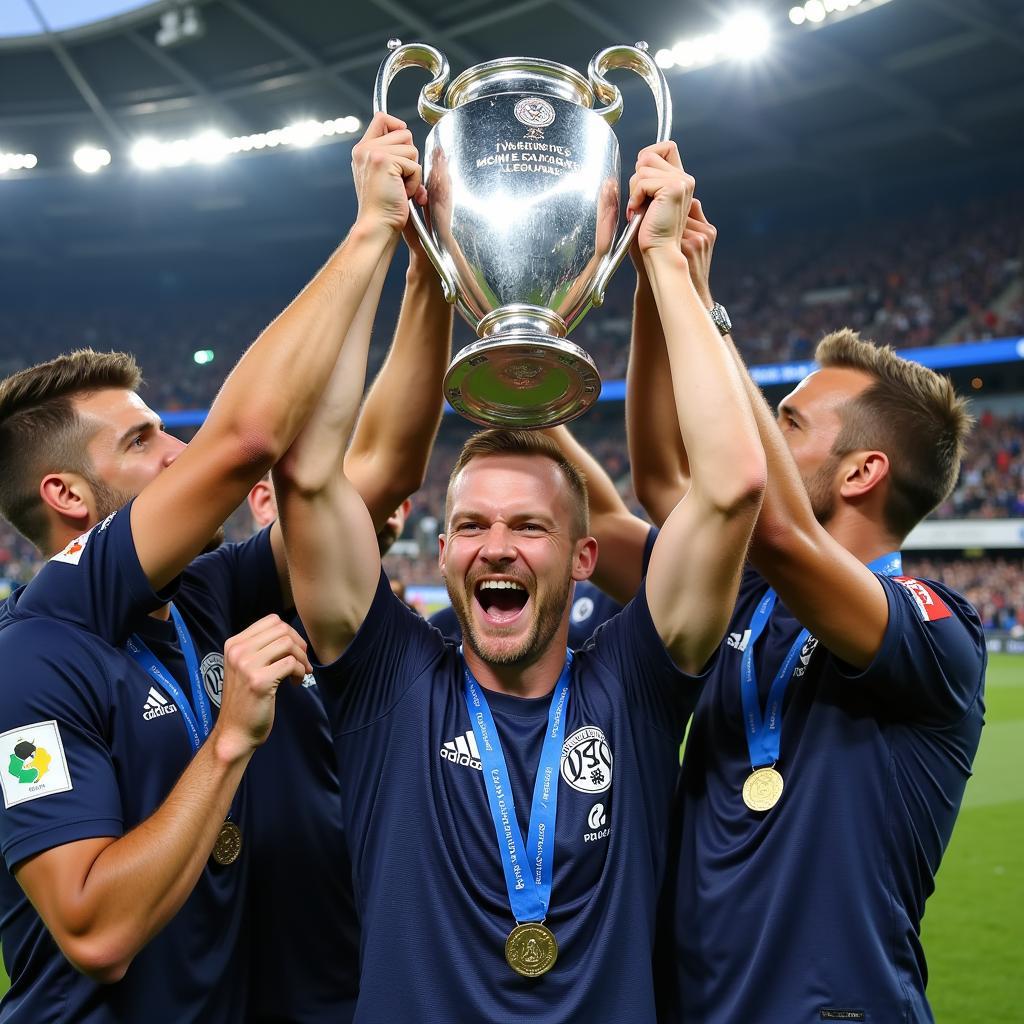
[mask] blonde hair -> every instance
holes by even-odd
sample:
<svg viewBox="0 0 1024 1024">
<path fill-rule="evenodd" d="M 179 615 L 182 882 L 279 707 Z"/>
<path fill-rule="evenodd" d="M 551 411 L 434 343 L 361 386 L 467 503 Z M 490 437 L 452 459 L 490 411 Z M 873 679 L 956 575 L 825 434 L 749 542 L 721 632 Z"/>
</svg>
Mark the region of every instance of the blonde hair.
<svg viewBox="0 0 1024 1024">
<path fill-rule="evenodd" d="M 528 430 L 495 428 L 481 431 L 473 435 L 465 442 L 450 475 L 446 497 L 445 522 L 446 530 L 450 519 L 452 487 L 458 475 L 473 459 L 494 455 L 515 455 L 538 456 L 549 459 L 557 465 L 567 482 L 573 507 L 573 540 L 589 535 L 589 502 L 586 482 L 582 474 L 566 457 L 555 441 L 543 433 Z"/>
</svg>

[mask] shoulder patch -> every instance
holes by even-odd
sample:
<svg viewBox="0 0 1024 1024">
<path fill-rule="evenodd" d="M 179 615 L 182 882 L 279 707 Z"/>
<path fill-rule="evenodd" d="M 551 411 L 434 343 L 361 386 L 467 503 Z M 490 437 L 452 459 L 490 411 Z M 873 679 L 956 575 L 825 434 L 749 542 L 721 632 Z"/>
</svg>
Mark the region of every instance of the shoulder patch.
<svg viewBox="0 0 1024 1024">
<path fill-rule="evenodd" d="M 78 565 L 92 532 L 92 529 L 69 543 L 63 550 L 50 558 L 50 561 L 57 562 L 62 562 L 67 564 Z"/>
<path fill-rule="evenodd" d="M 68 791 L 73 788 L 58 725 L 54 719 L 13 729 L 0 735 L 0 780 L 5 808 L 56 793 Z"/>
<path fill-rule="evenodd" d="M 934 590 L 920 580 L 904 576 L 898 576 L 892 578 L 907 590 L 914 600 L 922 621 L 935 621 L 951 617 L 953 613 Z"/>
</svg>

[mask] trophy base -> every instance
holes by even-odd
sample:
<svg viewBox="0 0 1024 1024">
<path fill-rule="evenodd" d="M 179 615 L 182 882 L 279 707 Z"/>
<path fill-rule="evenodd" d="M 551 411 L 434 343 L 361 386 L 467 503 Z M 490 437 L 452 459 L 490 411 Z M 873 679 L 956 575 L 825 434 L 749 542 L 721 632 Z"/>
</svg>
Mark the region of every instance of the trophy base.
<svg viewBox="0 0 1024 1024">
<path fill-rule="evenodd" d="M 464 417 L 482 426 L 532 429 L 555 426 L 570 421 L 585 412 L 599 397 L 601 382 L 594 362 L 586 351 L 568 340 L 537 332 L 516 330 L 502 332 L 501 337 L 476 342 L 461 350 L 454 358 L 445 376 L 444 393 L 449 404 Z"/>
</svg>

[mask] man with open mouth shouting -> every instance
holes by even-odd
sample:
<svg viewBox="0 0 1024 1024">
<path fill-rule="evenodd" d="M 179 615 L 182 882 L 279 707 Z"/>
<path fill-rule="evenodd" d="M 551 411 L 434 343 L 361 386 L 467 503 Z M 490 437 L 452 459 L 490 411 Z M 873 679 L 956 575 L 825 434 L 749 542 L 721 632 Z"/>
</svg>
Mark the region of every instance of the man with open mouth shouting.
<svg viewBox="0 0 1024 1024">
<path fill-rule="evenodd" d="M 651 958 L 680 742 L 707 666 L 723 635 L 765 482 L 764 456 L 738 375 L 692 284 L 678 242 L 694 189 L 672 142 L 643 150 L 630 189 L 629 213 L 644 216 L 638 237 L 668 344 L 680 428 L 690 456 L 692 487 L 665 523 L 652 552 L 648 574 L 635 599 L 574 655 L 566 646 L 574 584 L 590 577 L 599 552 L 590 533 L 586 483 L 554 443 L 538 432 L 488 430 L 470 438 L 455 465 L 449 487 L 439 561 L 464 636 L 462 647 L 449 642 L 394 597 L 381 570 L 369 515 L 342 470 L 344 443 L 357 413 L 367 346 L 346 344 L 316 415 L 274 471 L 297 609 L 307 631 L 340 765 L 343 810 L 362 930 L 360 992 L 355 1022 L 529 1021 L 654 1022 Z"/>
</svg>

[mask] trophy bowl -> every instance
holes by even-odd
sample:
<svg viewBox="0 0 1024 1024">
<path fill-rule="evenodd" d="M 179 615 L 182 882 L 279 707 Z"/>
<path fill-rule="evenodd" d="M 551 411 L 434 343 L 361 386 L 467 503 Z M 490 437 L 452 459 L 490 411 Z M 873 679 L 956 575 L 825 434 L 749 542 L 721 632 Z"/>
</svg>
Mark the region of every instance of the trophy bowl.
<svg viewBox="0 0 1024 1024">
<path fill-rule="evenodd" d="M 438 50 L 424 44 L 401 45 L 394 39 L 377 76 L 374 109 L 386 111 L 389 83 L 400 70 L 415 65 L 434 75 L 419 95 L 420 116 L 432 126 L 425 143 L 423 169 L 428 198 L 426 214 L 410 202 L 414 227 L 440 276 L 446 296 L 476 331 L 478 340 L 457 353 L 444 377 L 444 396 L 456 411 L 480 425 L 536 428 L 567 422 L 584 412 L 599 397 L 601 381 L 592 357 L 566 337 L 592 306 L 601 304 L 608 281 L 626 254 L 641 220 L 637 216 L 618 236 L 620 163 L 618 143 L 611 126 L 622 113 L 621 93 L 603 75 L 612 68 L 628 68 L 642 75 L 654 94 L 658 112 L 658 142 L 670 137 L 671 101 L 663 75 L 642 44 L 607 48 L 592 59 L 587 79 L 573 69 L 551 61 L 520 57 L 490 61 L 468 69 L 448 85 L 448 62 Z"/>
</svg>

